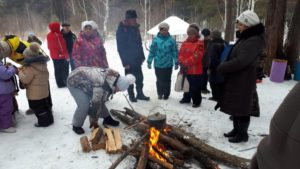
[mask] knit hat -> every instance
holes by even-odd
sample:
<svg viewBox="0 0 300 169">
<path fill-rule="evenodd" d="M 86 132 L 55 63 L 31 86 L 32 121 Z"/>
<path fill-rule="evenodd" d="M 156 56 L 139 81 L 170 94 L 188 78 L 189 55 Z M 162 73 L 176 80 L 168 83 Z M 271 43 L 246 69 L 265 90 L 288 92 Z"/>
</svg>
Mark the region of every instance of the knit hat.
<svg viewBox="0 0 300 169">
<path fill-rule="evenodd" d="M 241 14 L 240 15 L 237 19 L 237 21 L 249 27 L 256 25 L 260 23 L 260 20 L 256 13 L 252 11 L 248 10 L 245 11 Z"/>
<path fill-rule="evenodd" d="M 90 26 L 91 26 L 93 30 L 94 28 L 93 27 L 93 23 L 90 22 L 92 21 L 83 21 L 81 24 L 81 30 L 84 30 L 85 27 L 89 25 Z"/>
<path fill-rule="evenodd" d="M 217 30 L 214 30 L 211 34 L 211 38 L 214 39 L 220 39 L 221 37 L 221 32 Z"/>
<path fill-rule="evenodd" d="M 4 41 L 0 41 L 0 60 L 1 60 L 6 57 L 10 56 L 11 52 L 11 49 L 8 43 Z"/>
<path fill-rule="evenodd" d="M 117 88 L 121 91 L 123 91 L 127 90 L 127 89 L 131 84 L 135 83 L 136 79 L 135 76 L 132 75 L 132 74 L 128 74 L 125 76 L 121 76 L 119 77 L 117 82 L 116 84 Z"/>
<path fill-rule="evenodd" d="M 128 10 L 127 10 L 125 14 L 125 18 L 128 19 L 133 19 L 138 17 L 136 11 L 132 9 Z"/>
<path fill-rule="evenodd" d="M 200 30 L 198 25 L 196 24 L 190 24 L 188 28 L 187 33 L 188 34 L 198 35 L 199 37 L 199 30 Z"/>
<path fill-rule="evenodd" d="M 39 55 L 40 49 L 40 45 L 38 43 L 34 42 L 30 43 L 30 46 L 25 49 L 23 53 L 24 57 L 28 57 L 35 56 Z"/>
<path fill-rule="evenodd" d="M 160 29 L 158 30 L 165 29 L 169 30 L 169 24 L 165 22 L 161 23 L 160 23 L 158 27 Z"/>
<path fill-rule="evenodd" d="M 201 34 L 205 37 L 209 36 L 211 33 L 209 29 L 205 28 L 201 31 Z"/>
</svg>

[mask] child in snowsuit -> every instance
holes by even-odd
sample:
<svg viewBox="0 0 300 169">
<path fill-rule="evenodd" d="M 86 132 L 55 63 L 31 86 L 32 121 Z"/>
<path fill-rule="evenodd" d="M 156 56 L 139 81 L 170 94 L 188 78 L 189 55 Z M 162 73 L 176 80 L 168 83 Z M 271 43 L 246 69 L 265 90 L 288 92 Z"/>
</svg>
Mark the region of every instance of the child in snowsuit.
<svg viewBox="0 0 300 169">
<path fill-rule="evenodd" d="M 12 133 L 16 132 L 16 130 L 13 126 L 12 118 L 13 108 L 13 98 L 15 90 L 15 86 L 12 77 L 17 73 L 17 69 L 15 67 L 6 65 L 3 64 L 2 59 L 7 56 L 1 54 L 0 57 L 0 132 Z"/>
<path fill-rule="evenodd" d="M 38 43 L 34 42 L 29 47 L 25 49 L 24 53 L 23 53 L 25 57 L 24 61 L 24 65 L 19 71 L 19 76 L 20 80 L 26 89 L 26 93 L 29 104 L 29 107 L 33 110 L 35 114 L 38 119 L 38 123 L 35 124 L 36 127 L 47 127 L 54 122 L 52 112 L 51 106 L 52 106 L 49 98 L 50 96 L 48 80 L 49 80 L 49 73 L 47 67 L 47 61 L 49 61 L 49 58 L 39 53 L 40 47 Z"/>
</svg>

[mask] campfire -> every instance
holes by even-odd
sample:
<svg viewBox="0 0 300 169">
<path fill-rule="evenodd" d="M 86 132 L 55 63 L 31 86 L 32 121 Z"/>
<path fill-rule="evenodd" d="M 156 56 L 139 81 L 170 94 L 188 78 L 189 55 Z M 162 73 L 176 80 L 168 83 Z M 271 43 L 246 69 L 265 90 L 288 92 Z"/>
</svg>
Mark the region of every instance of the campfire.
<svg viewBox="0 0 300 169">
<path fill-rule="evenodd" d="M 108 153 L 115 153 L 122 152 L 121 156 L 108 168 L 110 169 L 115 169 L 121 161 L 129 155 L 133 156 L 138 160 L 134 167 L 135 169 L 158 169 L 165 168 L 169 169 L 178 168 L 190 168 L 188 163 L 193 163 L 205 169 L 219 169 L 218 163 L 242 169 L 247 169 L 251 160 L 232 155 L 217 149 L 207 144 L 203 141 L 197 138 L 192 134 L 185 131 L 175 126 L 169 125 L 166 122 L 166 115 L 164 114 L 156 113 L 146 117 L 126 107 L 125 111 L 115 110 L 111 110 L 111 114 L 119 119 L 124 123 L 129 125 L 125 129 L 134 129 L 140 133 L 141 133 L 141 137 L 136 140 L 134 140 L 130 147 L 123 145 L 119 141 L 121 140 L 119 130 L 112 129 L 112 134 L 108 134 L 110 129 L 105 128 L 103 132 L 100 128 L 93 132 L 90 140 L 92 145 L 91 149 L 96 150 L 100 148 L 105 148 Z M 99 136 L 105 136 L 104 139 Z M 88 142 L 86 137 L 85 142 Z"/>
</svg>

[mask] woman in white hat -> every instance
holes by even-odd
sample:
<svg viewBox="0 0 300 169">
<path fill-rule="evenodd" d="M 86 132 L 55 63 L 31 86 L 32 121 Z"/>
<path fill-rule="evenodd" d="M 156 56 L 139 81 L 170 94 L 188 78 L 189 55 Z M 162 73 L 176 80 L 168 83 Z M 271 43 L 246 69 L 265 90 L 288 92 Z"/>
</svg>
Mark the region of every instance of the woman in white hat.
<svg viewBox="0 0 300 169">
<path fill-rule="evenodd" d="M 256 91 L 256 73 L 257 61 L 261 55 L 264 47 L 264 27 L 257 15 L 253 11 L 247 10 L 242 13 L 237 19 L 237 26 L 238 30 L 236 33 L 238 40 L 229 53 L 227 60 L 218 67 L 218 71 L 225 76 L 222 94 L 220 100 L 217 105 L 216 109 L 220 106 L 220 110 L 225 113 L 233 116 L 233 130 L 223 135 L 229 138 L 229 142 L 233 143 L 246 142 L 249 136 L 247 132 L 250 122 L 250 115 L 252 114 L 253 96 Z"/>
<path fill-rule="evenodd" d="M 78 134 L 83 134 L 84 130 L 82 127 L 88 114 L 90 117 L 90 127 L 98 128 L 98 117 L 104 118 L 103 125 L 119 126 L 119 122 L 114 120 L 110 115 L 105 103 L 113 93 L 120 91 L 125 91 L 129 86 L 135 82 L 135 78 L 133 75 L 129 74 L 125 76 L 120 76 L 119 73 L 111 69 L 105 69 L 93 67 L 79 67 L 70 73 L 68 80 L 68 88 L 74 98 L 77 105 L 73 118 L 73 131 Z"/>
</svg>

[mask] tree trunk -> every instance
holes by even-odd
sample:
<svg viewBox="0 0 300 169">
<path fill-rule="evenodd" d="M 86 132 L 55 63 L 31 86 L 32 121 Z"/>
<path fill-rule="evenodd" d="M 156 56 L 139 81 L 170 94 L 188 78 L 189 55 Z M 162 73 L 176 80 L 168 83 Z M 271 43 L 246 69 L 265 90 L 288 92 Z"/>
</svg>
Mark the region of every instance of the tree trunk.
<svg viewBox="0 0 300 169">
<path fill-rule="evenodd" d="M 283 54 L 283 43 L 284 27 L 286 8 L 286 4 L 287 6 L 286 0 L 269 0 L 267 12 L 266 23 L 266 55 L 267 55 L 264 67 L 265 74 L 270 74 L 270 70 L 272 61 L 275 58 L 282 59 L 286 59 L 286 58 Z"/>
<path fill-rule="evenodd" d="M 235 0 L 226 0 L 225 8 L 226 12 L 225 17 L 226 17 L 225 26 L 225 41 L 229 42 L 234 40 L 234 33 L 235 27 L 234 28 L 235 21 L 234 23 L 235 19 L 235 14 L 234 16 L 235 8 Z"/>
<path fill-rule="evenodd" d="M 290 24 L 288 33 L 287 38 L 285 44 L 285 54 L 286 54 L 292 70 L 294 73 L 294 67 L 297 60 L 298 58 L 299 60 L 300 42 L 300 32 L 299 34 L 300 26 L 300 0 L 298 0 L 294 9 L 294 11 L 292 19 Z"/>
</svg>

